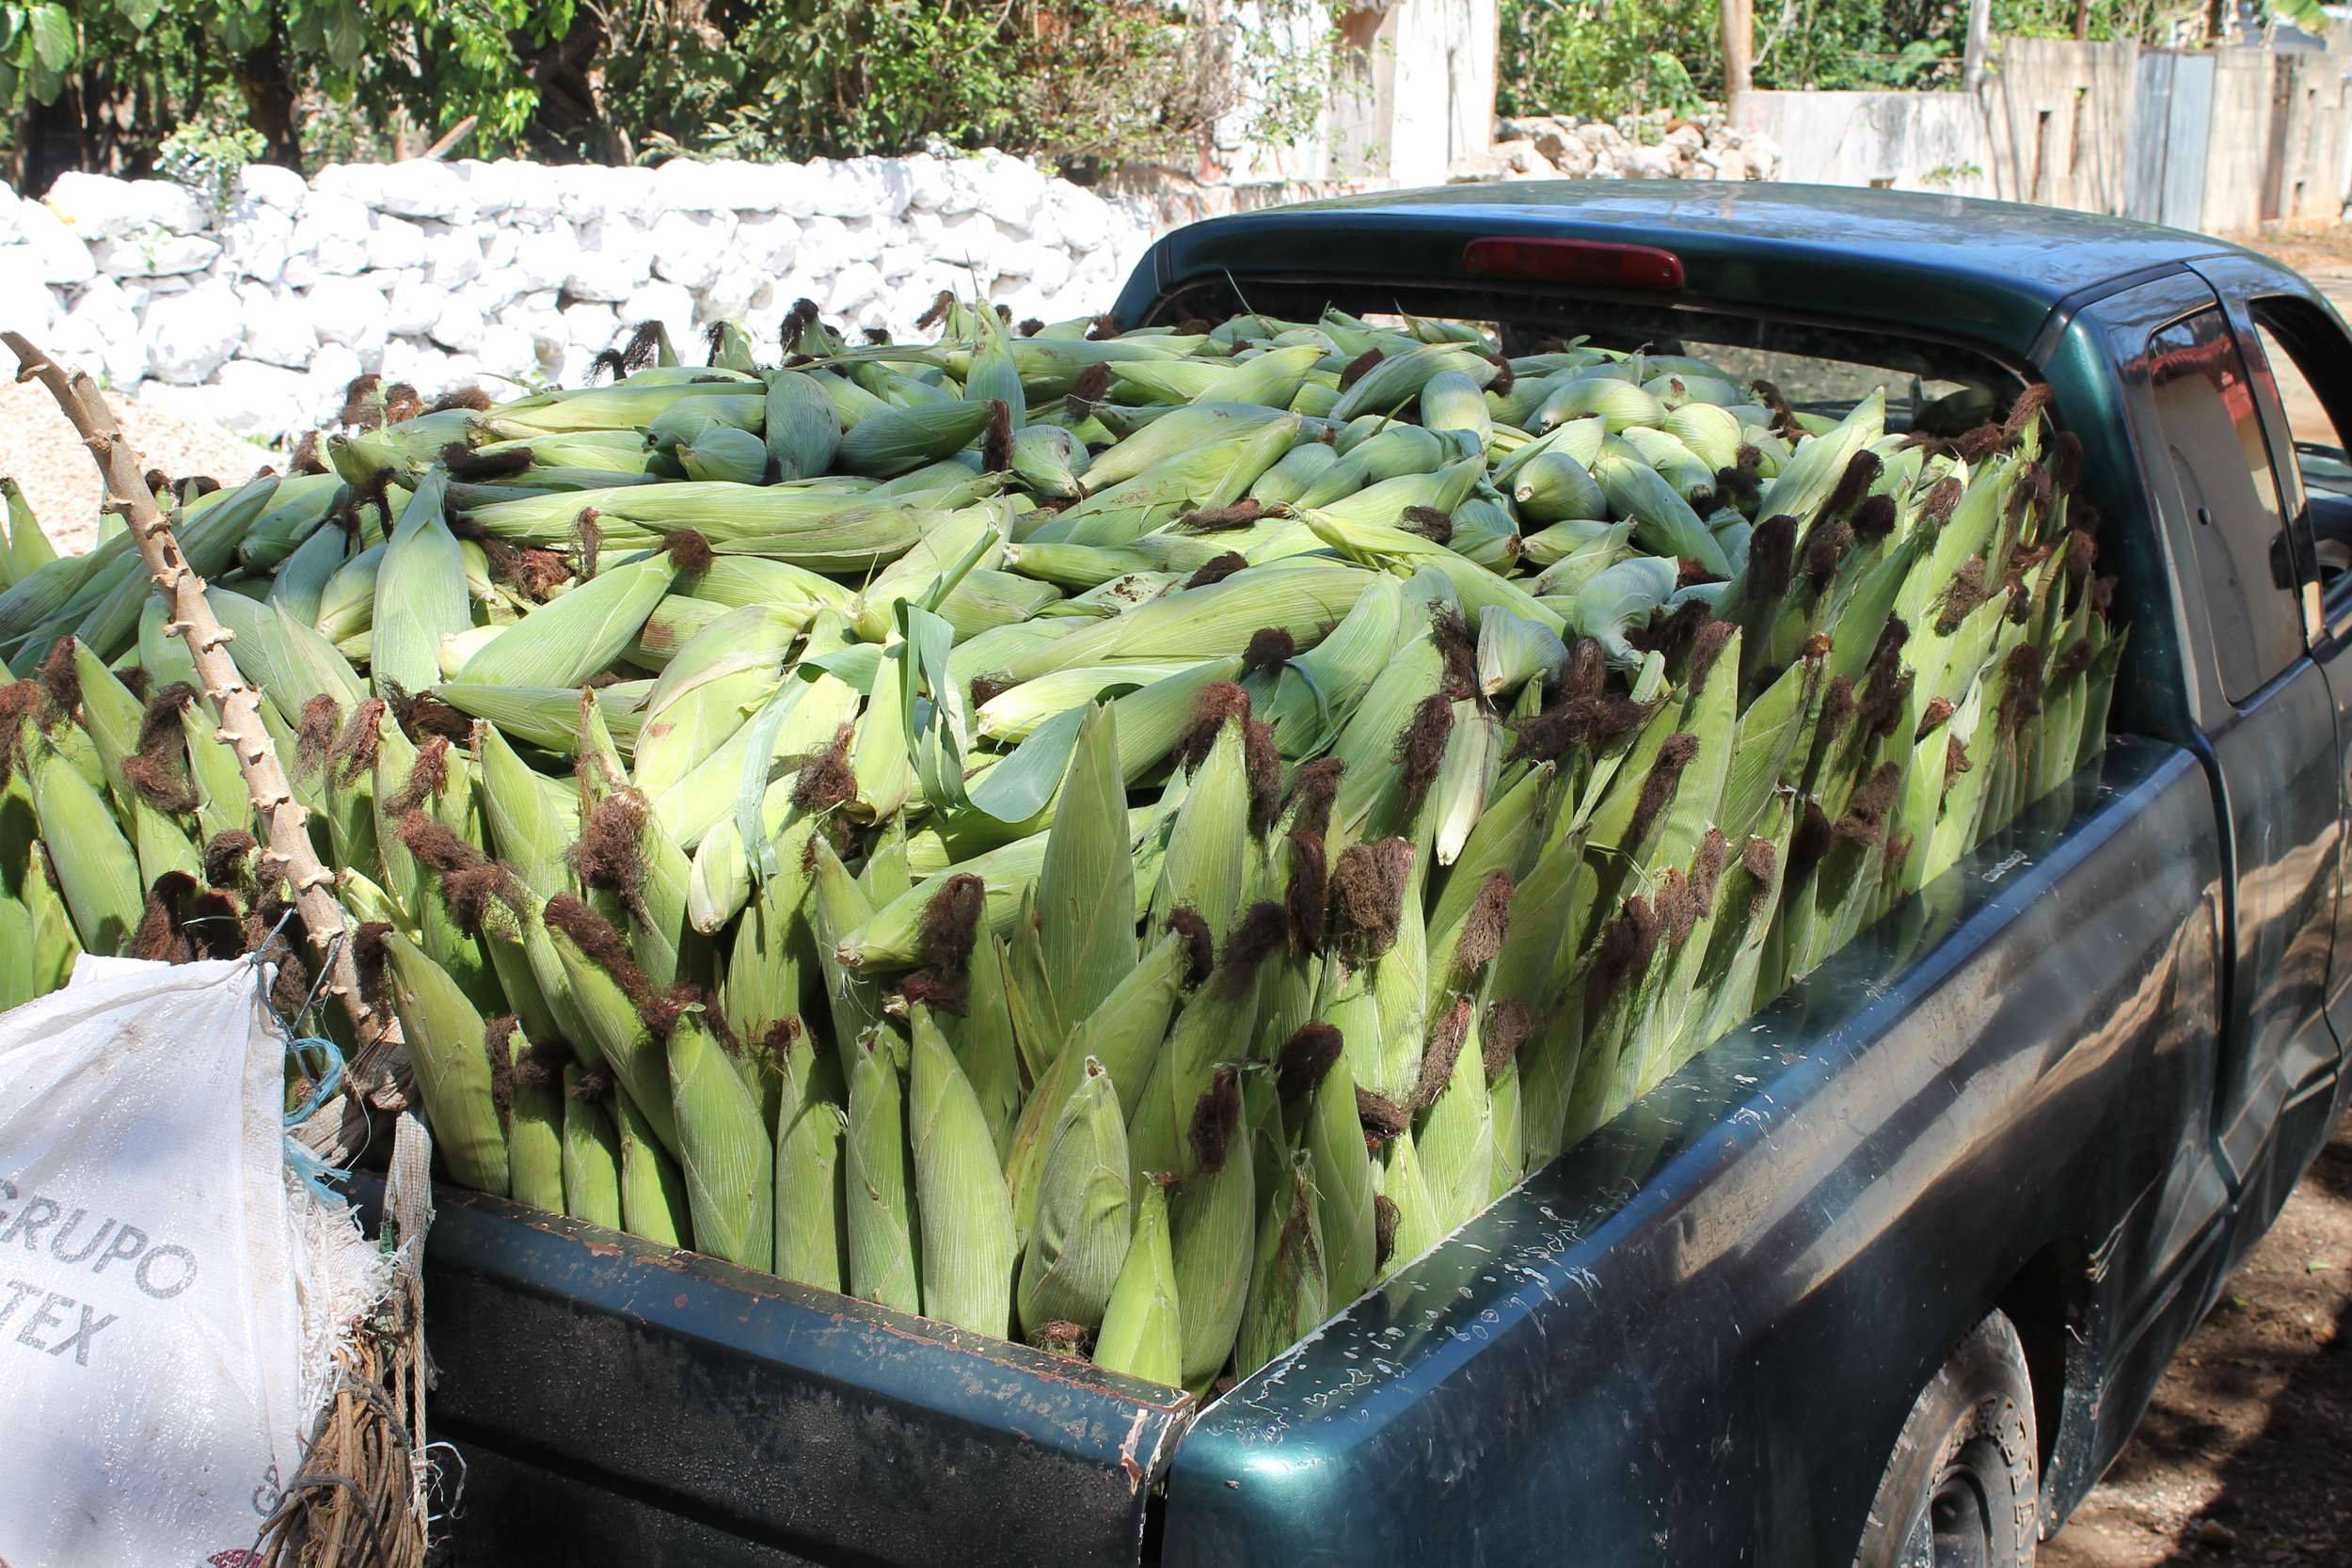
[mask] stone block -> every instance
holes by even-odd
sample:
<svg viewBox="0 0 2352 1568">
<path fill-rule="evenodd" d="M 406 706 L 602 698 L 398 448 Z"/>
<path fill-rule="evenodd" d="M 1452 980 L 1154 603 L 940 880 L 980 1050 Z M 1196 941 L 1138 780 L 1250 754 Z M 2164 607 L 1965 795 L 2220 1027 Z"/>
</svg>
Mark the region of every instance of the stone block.
<svg viewBox="0 0 2352 1568">
<path fill-rule="evenodd" d="M 788 271 L 799 256 L 803 241 L 803 224 L 787 215 L 770 214 L 740 219 L 728 244 L 731 264 L 774 275 Z"/>
<path fill-rule="evenodd" d="M 87 243 L 124 236 L 155 221 L 145 200 L 130 182 L 105 176 L 70 170 L 58 176 L 47 193 L 46 204 L 78 238 Z"/>
<path fill-rule="evenodd" d="M 482 230 L 471 227 L 451 230 L 431 236 L 427 239 L 424 258 L 429 280 L 444 288 L 456 288 L 480 277 L 485 269 Z"/>
<path fill-rule="evenodd" d="M 151 299 L 141 321 L 140 336 L 146 349 L 150 374 L 173 385 L 195 386 L 207 380 L 233 356 L 243 341 L 243 324 L 236 295 L 227 284 L 213 283 L 187 293 Z"/>
<path fill-rule="evenodd" d="M 269 290 L 259 284 L 247 284 L 238 291 L 243 309 L 242 357 L 294 370 L 306 369 L 315 357 L 321 342 L 308 300 L 287 289 Z"/>
<path fill-rule="evenodd" d="M 274 165 L 255 163 L 246 165 L 240 173 L 236 189 L 240 197 L 290 216 L 298 212 L 309 193 L 309 186 L 298 171 Z"/>
<path fill-rule="evenodd" d="M 187 402 L 182 412 L 211 420 L 237 435 L 275 440 L 292 429 L 306 427 L 313 390 L 311 379 L 299 372 L 251 359 L 236 359 L 221 366 L 214 380 L 204 388 L 179 394 Z M 222 476 L 228 483 L 240 476 Z M 263 459 L 256 452 L 256 467 Z"/>
<path fill-rule="evenodd" d="M 381 345 L 387 334 L 387 303 L 383 293 L 365 279 L 328 277 L 321 278 L 303 296 L 319 336 L 324 341 L 342 344 L 361 352 Z"/>
<path fill-rule="evenodd" d="M 603 303 L 576 303 L 564 309 L 562 315 L 568 330 L 570 342 L 593 355 L 612 346 L 619 326 L 619 318 L 612 305 Z"/>
<path fill-rule="evenodd" d="M 450 291 L 427 280 L 398 285 L 385 296 L 384 320 L 386 330 L 392 335 L 417 336 L 428 334 L 449 302 Z"/>
<path fill-rule="evenodd" d="M 426 334 L 433 341 L 453 352 L 472 354 L 481 346 L 487 325 L 479 307 L 461 297 L 451 297 Z"/>
<path fill-rule="evenodd" d="M 467 189 L 467 181 L 453 166 L 437 160 L 414 159 L 385 166 L 380 171 L 373 204 L 379 211 L 405 217 L 470 221 L 478 207 Z"/>
<path fill-rule="evenodd" d="M 368 268 L 381 270 L 396 270 L 423 264 L 426 259 L 426 241 L 423 229 L 401 217 L 380 213 L 373 215 L 368 226 L 365 247 Z"/>
<path fill-rule="evenodd" d="M 119 277 L 182 276 L 204 271 L 222 254 L 219 243 L 203 235 L 171 233 L 152 228 L 97 242 L 90 248 L 98 271 Z"/>
<path fill-rule="evenodd" d="M 654 271 L 663 279 L 693 292 L 705 289 L 714 282 L 727 261 L 736 220 L 732 210 L 674 210 L 659 217 L 647 235 Z"/>
</svg>

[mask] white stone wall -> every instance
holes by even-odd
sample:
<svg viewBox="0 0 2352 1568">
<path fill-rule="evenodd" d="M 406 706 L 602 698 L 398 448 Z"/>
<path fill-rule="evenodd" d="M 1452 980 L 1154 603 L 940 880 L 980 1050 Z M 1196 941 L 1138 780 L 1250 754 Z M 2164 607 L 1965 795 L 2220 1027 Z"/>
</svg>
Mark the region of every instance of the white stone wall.
<svg viewBox="0 0 2352 1568">
<path fill-rule="evenodd" d="M 466 162 L 329 166 L 310 182 L 274 166 L 248 166 L 225 214 L 176 184 L 68 173 L 39 201 L 0 187 L 0 321 L 130 393 L 270 439 L 326 421 L 350 378 L 369 371 L 415 385 L 425 397 L 471 383 L 501 396 L 510 383 L 580 385 L 593 357 L 639 322 L 660 319 L 690 361 L 702 325 L 735 316 L 767 339 L 798 297 L 816 300 L 828 322 L 907 335 L 941 289 L 981 290 L 1017 317 L 1065 318 L 1104 310 L 1153 235 L 1138 206 L 1110 202 L 1011 156 L 986 154 L 773 165 L 670 163 L 658 169 Z"/>
</svg>

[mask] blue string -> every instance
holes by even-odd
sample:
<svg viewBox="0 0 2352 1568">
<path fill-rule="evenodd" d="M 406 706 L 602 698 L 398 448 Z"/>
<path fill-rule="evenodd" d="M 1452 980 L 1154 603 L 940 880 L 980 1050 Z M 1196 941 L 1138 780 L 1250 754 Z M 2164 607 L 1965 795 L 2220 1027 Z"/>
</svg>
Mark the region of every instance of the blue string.
<svg viewBox="0 0 2352 1568">
<path fill-rule="evenodd" d="M 330 1040 L 313 1037 L 307 1037 L 290 1041 L 286 1053 L 294 1058 L 310 1087 L 309 1095 L 297 1108 L 285 1114 L 281 1122 L 286 1129 L 294 1128 L 315 1112 L 342 1085 L 345 1072 L 345 1065 L 339 1048 Z M 308 1049 L 326 1053 L 328 1064 L 322 1075 L 313 1080 L 302 1053 Z"/>
<path fill-rule="evenodd" d="M 309 1091 L 298 1107 L 282 1115 L 281 1127 L 289 1133 L 281 1139 L 285 1163 L 322 1203 L 331 1208 L 343 1204 L 344 1197 L 326 1185 L 326 1178 L 349 1178 L 350 1168 L 331 1166 L 290 1132 L 311 1116 L 342 1085 L 347 1069 L 340 1048 L 330 1040 L 313 1036 L 291 1038 L 285 1050 L 302 1074 Z M 291 1036 L 293 1027 L 279 1017 L 265 978 L 263 965 L 257 957 L 251 962 L 257 993 L 264 1008 Z M 293 1022 L 297 1025 L 310 1011 L 326 976 L 325 967 Z M 326 1053 L 325 1070 L 314 1078 L 304 1053 L 313 1051 Z M 271 933 L 274 941 L 296 912 L 289 908 Z M 264 942 L 261 950 L 266 952 L 270 942 Z"/>
<path fill-rule="evenodd" d="M 344 1201 L 342 1196 L 325 1185 L 327 1178 L 344 1179 L 350 1175 L 348 1167 L 333 1167 L 290 1133 L 336 1093 L 345 1076 L 345 1064 L 339 1048 L 329 1039 L 309 1037 L 291 1040 L 286 1051 L 302 1071 L 310 1089 L 299 1106 L 282 1115 L 281 1125 L 289 1133 L 282 1139 L 284 1162 L 322 1203 L 333 1209 Z M 325 1052 L 326 1060 L 324 1071 L 313 1080 L 305 1053 L 311 1051 Z"/>
</svg>

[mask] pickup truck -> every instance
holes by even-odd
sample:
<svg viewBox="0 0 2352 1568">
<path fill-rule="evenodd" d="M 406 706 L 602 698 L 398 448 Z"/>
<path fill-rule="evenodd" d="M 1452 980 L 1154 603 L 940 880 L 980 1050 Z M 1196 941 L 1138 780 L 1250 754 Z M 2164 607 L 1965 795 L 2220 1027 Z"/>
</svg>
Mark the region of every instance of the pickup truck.
<svg viewBox="0 0 2352 1568">
<path fill-rule="evenodd" d="M 427 1253 L 435 1429 L 465 1461 L 464 1495 L 448 1522 L 458 1563 L 1154 1563 L 2026 1564 L 2122 1447 L 2165 1367 L 2344 1112 L 2352 947 L 2339 954 L 2346 731 L 2352 718 L 2352 356 L 2344 324 L 2307 282 L 2257 255 L 2207 238 L 2081 214 L 1924 195 L 1781 185 L 1582 182 L 1456 187 L 1323 202 L 1198 223 L 1157 243 L 1114 308 L 1129 327 L 1256 310 L 1311 320 L 1326 306 L 1491 324 L 1513 354 L 1552 337 L 1698 356 L 1774 380 L 1800 407 L 1836 414 L 1875 388 L 1922 431 L 2047 385 L 2057 422 L 2074 435 L 2125 646 L 2105 754 L 1680 1071 L 1277 1359 L 1201 1407 L 1183 1393 L 450 1188 Z"/>
</svg>

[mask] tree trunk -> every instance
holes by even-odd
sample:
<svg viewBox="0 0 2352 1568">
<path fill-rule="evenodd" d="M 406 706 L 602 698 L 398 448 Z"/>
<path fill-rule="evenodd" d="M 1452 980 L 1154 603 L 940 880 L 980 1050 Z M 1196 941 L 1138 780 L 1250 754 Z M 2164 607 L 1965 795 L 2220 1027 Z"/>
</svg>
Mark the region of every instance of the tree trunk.
<svg viewBox="0 0 2352 1568">
<path fill-rule="evenodd" d="M 543 48 L 532 62 L 532 75 L 540 97 L 523 138 L 535 157 L 545 162 L 573 162 L 595 156 L 603 137 L 602 107 L 596 92 L 595 66 L 607 41 L 605 33 L 591 7 L 580 7 L 564 38 Z"/>
<path fill-rule="evenodd" d="M 1741 113 L 1752 78 L 1753 24 L 1752 0 L 1721 0 L 1724 78 L 1724 100 L 1726 119 L 1736 128 L 1743 128 Z"/>
<path fill-rule="evenodd" d="M 265 145 L 260 161 L 298 170 L 302 167 L 298 90 L 287 65 L 282 20 L 274 23 L 272 38 L 261 47 L 238 56 L 231 71 L 246 103 L 247 123 L 263 136 Z"/>
</svg>

